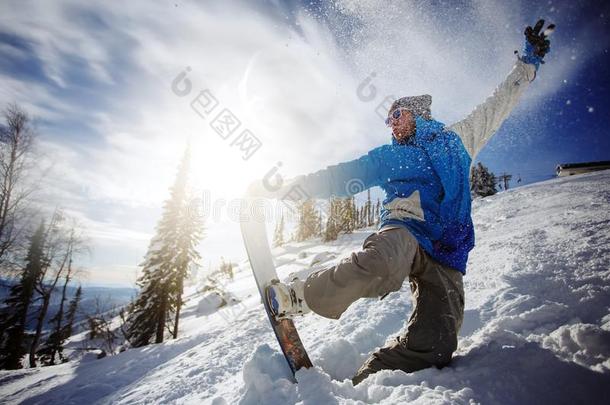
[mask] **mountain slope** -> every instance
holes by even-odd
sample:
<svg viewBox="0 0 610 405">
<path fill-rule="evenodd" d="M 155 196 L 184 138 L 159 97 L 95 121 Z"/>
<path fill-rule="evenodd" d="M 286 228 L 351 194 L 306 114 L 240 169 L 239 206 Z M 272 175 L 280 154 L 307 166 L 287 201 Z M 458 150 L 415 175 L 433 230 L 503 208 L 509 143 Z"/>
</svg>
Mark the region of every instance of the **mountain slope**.
<svg viewBox="0 0 610 405">
<path fill-rule="evenodd" d="M 365 299 L 353 304 L 338 322 L 311 315 L 295 321 L 316 368 L 297 373 L 298 386 L 286 379 L 289 372 L 266 319 L 246 262 L 241 262 L 235 280 L 225 286 L 243 302 L 209 314 L 209 300 L 194 292 L 184 308 L 184 337 L 100 360 L 75 362 L 47 368 L 0 373 L 0 391 L 3 401 L 33 403 L 215 403 L 356 403 L 492 403 L 511 404 L 534 403 L 604 403 L 610 392 L 610 181 L 608 171 L 531 185 L 473 202 L 477 244 L 470 257 L 465 283 L 466 311 L 458 350 L 451 366 L 408 374 L 398 371 L 382 371 L 354 388 L 349 379 L 371 351 L 403 331 L 411 309 L 409 285 L 381 300 Z M 360 230 L 326 246 L 317 241 L 290 244 L 274 252 L 280 277 L 295 273 L 304 276 L 314 270 L 330 265 L 357 248 L 371 230 Z"/>
</svg>

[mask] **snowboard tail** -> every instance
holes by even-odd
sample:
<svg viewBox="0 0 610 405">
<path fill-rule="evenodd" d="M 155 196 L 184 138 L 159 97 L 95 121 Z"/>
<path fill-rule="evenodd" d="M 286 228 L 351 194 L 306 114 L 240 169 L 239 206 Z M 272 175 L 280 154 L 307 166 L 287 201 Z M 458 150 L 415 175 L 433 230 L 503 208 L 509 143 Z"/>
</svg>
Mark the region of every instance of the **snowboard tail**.
<svg viewBox="0 0 610 405">
<path fill-rule="evenodd" d="M 269 285 L 278 280 L 269 245 L 264 221 L 251 218 L 248 212 L 241 216 L 248 219 L 240 222 L 241 230 L 247 253 L 262 301 L 273 330 L 284 355 L 293 374 L 302 367 L 308 368 L 312 365 L 294 324 L 291 319 L 278 320 L 274 317 L 265 294 L 265 288 Z M 244 208 L 252 207 L 251 200 L 247 200 Z"/>
<path fill-rule="evenodd" d="M 277 339 L 293 374 L 302 367 L 308 368 L 313 366 L 309 358 L 295 326 L 291 319 L 284 319 L 277 321 L 267 306 L 266 310 Z"/>
</svg>

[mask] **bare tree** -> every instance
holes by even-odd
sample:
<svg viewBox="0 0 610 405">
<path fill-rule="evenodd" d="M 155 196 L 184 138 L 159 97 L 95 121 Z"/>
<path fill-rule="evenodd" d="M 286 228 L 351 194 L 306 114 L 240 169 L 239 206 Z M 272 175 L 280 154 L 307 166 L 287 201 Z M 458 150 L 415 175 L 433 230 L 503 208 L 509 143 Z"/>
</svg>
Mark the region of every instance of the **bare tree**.
<svg viewBox="0 0 610 405">
<path fill-rule="evenodd" d="M 45 239 L 44 262 L 42 273 L 35 288 L 39 296 L 41 302 L 36 319 L 36 329 L 30 347 L 30 356 L 29 360 L 31 368 L 36 366 L 36 354 L 39 345 L 45 318 L 47 313 L 52 294 L 56 287 L 60 279 L 66 277 L 70 278 L 73 273 L 73 259 L 75 254 L 80 252 L 84 249 L 83 240 L 79 232 L 75 226 L 69 227 L 65 226 L 66 219 L 60 210 L 56 210 L 47 229 L 47 234 Z"/>
<path fill-rule="evenodd" d="M 12 268 L 12 256 L 16 255 L 15 249 L 24 237 L 28 217 L 26 212 L 28 199 L 35 188 L 27 183 L 30 166 L 30 155 L 32 151 L 35 134 L 31 123 L 31 119 L 24 110 L 15 104 L 10 104 L 4 111 L 5 124 L 0 126 L 0 269 L 5 276 Z"/>
<path fill-rule="evenodd" d="M 88 345 L 83 349 L 90 350 L 100 350 L 101 352 L 98 358 L 106 357 L 108 354 L 113 355 L 117 351 L 117 347 L 125 341 L 127 336 L 126 325 L 126 306 L 120 307 L 115 305 L 111 306 L 105 303 L 101 297 L 96 296 L 93 312 L 86 315 L 86 321 L 89 329 L 89 333 L 88 337 L 90 341 L 98 341 L 93 346 Z"/>
<path fill-rule="evenodd" d="M 40 356 L 46 356 L 46 364 L 53 365 L 58 354 L 61 361 L 63 361 L 62 346 L 65 339 L 69 338 L 72 331 L 72 326 L 74 319 L 76 307 L 79 303 L 81 286 L 77 293 L 78 297 L 74 303 L 74 309 L 71 304 L 66 312 L 65 306 L 67 299 L 68 285 L 76 278 L 82 275 L 82 271 L 73 265 L 74 259 L 74 250 L 80 247 L 76 244 L 74 245 L 68 261 L 67 269 L 63 275 L 63 286 L 61 290 L 61 296 L 58 309 L 55 315 L 51 320 L 52 327 L 52 331 L 44 345 L 37 353 Z M 70 231 L 73 232 L 74 228 Z"/>
</svg>

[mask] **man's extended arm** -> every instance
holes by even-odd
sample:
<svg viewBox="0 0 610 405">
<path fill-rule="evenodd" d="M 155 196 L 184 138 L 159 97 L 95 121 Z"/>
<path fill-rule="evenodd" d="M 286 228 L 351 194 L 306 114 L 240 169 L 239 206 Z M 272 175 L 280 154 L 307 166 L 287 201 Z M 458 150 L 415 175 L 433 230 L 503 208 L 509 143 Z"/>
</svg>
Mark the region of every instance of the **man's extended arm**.
<svg viewBox="0 0 610 405">
<path fill-rule="evenodd" d="M 298 182 L 312 198 L 328 198 L 332 196 L 341 197 L 347 197 L 358 193 L 376 185 L 379 183 L 378 174 L 378 169 L 379 165 L 371 155 L 367 154 L 357 159 L 331 166 L 300 178 Z"/>
<path fill-rule="evenodd" d="M 351 196 L 379 184 L 379 159 L 377 155 L 371 152 L 357 159 L 337 164 L 307 175 L 299 176 L 287 181 L 279 188 L 270 189 L 262 182 L 258 181 L 252 184 L 248 192 L 251 195 L 262 197 L 293 200 L 298 199 L 341 197 Z"/>
<path fill-rule="evenodd" d="M 534 65 L 518 60 L 510 73 L 507 77 L 482 104 L 478 105 L 466 118 L 450 126 L 449 129 L 457 133 L 460 137 L 466 149 L 473 160 L 510 114 L 529 84 L 535 77 L 536 69 Z"/>
<path fill-rule="evenodd" d="M 508 76 L 483 103 L 479 105 L 464 119 L 450 126 L 449 129 L 457 133 L 460 137 L 466 149 L 473 160 L 479 152 L 507 118 L 528 86 L 535 78 L 536 72 L 544 57 L 549 52 L 550 44 L 548 37 L 555 28 L 554 24 L 550 24 L 547 29 L 542 32 L 544 20 L 539 20 L 534 27 L 527 27 L 524 33 L 526 37 L 526 43 L 523 56 L 519 58 Z"/>
</svg>

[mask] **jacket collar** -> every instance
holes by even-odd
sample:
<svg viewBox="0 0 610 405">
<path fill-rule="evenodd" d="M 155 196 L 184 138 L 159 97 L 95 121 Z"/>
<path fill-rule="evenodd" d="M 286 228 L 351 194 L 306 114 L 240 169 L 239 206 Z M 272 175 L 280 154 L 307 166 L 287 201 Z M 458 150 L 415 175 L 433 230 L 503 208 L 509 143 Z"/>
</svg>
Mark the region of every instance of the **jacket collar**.
<svg viewBox="0 0 610 405">
<path fill-rule="evenodd" d="M 420 116 L 415 116 L 416 130 L 414 134 L 402 142 L 398 142 L 392 134 L 392 145 L 405 145 L 414 144 L 418 141 L 424 141 L 431 140 L 433 137 L 444 129 L 444 124 L 438 121 L 431 119 L 427 120 Z"/>
</svg>

